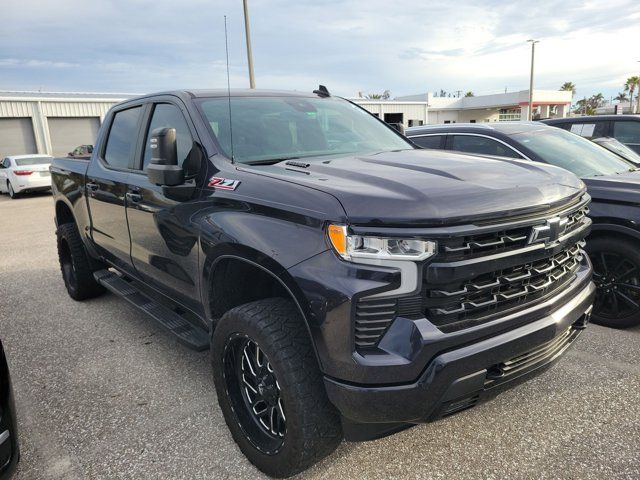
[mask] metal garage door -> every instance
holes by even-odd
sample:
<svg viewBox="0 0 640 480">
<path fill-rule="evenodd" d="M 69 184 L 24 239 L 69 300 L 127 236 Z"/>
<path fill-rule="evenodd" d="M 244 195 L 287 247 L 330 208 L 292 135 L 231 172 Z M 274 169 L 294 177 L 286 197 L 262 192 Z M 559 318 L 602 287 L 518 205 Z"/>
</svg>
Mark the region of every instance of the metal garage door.
<svg viewBox="0 0 640 480">
<path fill-rule="evenodd" d="M 48 117 L 47 119 L 52 147 L 52 152 L 54 156 L 65 156 L 77 146 L 87 144 L 94 145 L 100 124 L 99 118 L 95 117 L 76 118 Z"/>
<path fill-rule="evenodd" d="M 9 155 L 16 155 L 37 153 L 32 121 L 31 118 L 0 118 L 0 160 Z"/>
</svg>

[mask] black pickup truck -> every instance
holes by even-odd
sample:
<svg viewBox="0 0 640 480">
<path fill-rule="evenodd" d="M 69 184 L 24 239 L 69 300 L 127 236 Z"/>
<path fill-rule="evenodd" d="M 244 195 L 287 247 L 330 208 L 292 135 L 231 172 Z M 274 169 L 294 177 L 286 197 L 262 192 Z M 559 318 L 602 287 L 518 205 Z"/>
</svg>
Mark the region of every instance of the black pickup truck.
<svg viewBox="0 0 640 480">
<path fill-rule="evenodd" d="M 588 322 L 594 294 L 589 261 L 581 248 L 592 223 L 586 215 L 589 198 L 580 179 L 557 167 L 417 149 L 397 132 L 355 104 L 332 96 L 322 87 L 312 94 L 266 91 L 183 91 L 162 93 L 129 100 L 114 107 L 106 117 L 89 162 L 56 158 L 51 166 L 60 264 L 69 296 L 80 301 L 110 290 L 160 322 L 191 348 L 211 350 L 213 377 L 221 409 L 236 442 L 256 467 L 273 476 L 290 476 L 329 454 L 342 440 L 372 439 L 461 411 L 544 369 L 564 353 Z"/>
</svg>

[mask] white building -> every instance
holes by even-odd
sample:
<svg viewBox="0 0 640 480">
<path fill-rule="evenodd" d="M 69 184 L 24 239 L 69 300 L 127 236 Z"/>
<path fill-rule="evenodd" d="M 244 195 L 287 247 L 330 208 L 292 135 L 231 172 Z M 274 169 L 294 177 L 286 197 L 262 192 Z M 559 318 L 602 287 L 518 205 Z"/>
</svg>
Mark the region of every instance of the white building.
<svg viewBox="0 0 640 480">
<path fill-rule="evenodd" d="M 515 120 L 527 120 L 529 104 L 529 90 L 470 97 L 437 97 L 430 93 L 398 97 L 393 100 L 385 101 L 356 98 L 354 101 L 389 123 L 403 123 L 406 127 L 422 124 L 456 123 L 467 122 L 474 123 Z M 568 115 L 572 99 L 572 92 L 549 90 L 533 90 L 533 118 L 564 117 Z"/>
<path fill-rule="evenodd" d="M 0 159 L 10 155 L 37 153 L 64 156 L 78 145 L 94 143 L 100 125 L 105 115 L 111 106 L 125 99 L 129 95 L 119 94 L 8 92 L 0 91 Z"/>
</svg>

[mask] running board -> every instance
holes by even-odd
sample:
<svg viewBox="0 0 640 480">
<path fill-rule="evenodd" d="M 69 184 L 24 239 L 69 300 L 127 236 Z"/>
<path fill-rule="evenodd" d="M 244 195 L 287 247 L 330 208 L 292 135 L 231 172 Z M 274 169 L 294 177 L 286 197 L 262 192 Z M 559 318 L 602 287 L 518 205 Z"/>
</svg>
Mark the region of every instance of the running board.
<svg viewBox="0 0 640 480">
<path fill-rule="evenodd" d="M 115 294 L 121 297 L 140 310 L 153 318 L 177 337 L 179 341 L 188 347 L 198 351 L 209 349 L 209 337 L 206 331 L 198 328 L 174 311 L 150 298 L 139 290 L 131 283 L 126 281 L 119 275 L 105 269 L 94 272 L 94 277 L 96 281 Z"/>
</svg>

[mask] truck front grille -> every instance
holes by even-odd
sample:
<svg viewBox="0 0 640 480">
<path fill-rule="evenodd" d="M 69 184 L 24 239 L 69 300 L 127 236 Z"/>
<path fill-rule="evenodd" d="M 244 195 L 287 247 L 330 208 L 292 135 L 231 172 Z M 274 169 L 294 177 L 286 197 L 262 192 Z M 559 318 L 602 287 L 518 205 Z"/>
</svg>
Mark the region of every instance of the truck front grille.
<svg viewBox="0 0 640 480">
<path fill-rule="evenodd" d="M 445 333 L 456 331 L 481 322 L 486 318 L 518 306 L 530 303 L 555 291 L 573 279 L 583 255 L 580 242 L 549 258 L 480 275 L 472 280 L 440 287 L 431 288 L 425 287 L 423 293 L 425 317 Z"/>
<path fill-rule="evenodd" d="M 476 225 L 478 233 L 456 236 L 455 229 L 437 237 L 438 252 L 432 261 L 424 266 L 421 290 L 411 296 L 393 297 L 360 297 L 354 307 L 354 342 L 357 349 L 375 348 L 397 317 L 412 319 L 425 318 L 444 333 L 456 332 L 529 307 L 555 295 L 575 279 L 585 254 L 582 249 L 590 221 L 587 217 L 589 197 L 585 195 L 576 203 L 548 212 L 547 217 L 534 219 L 510 219 L 508 227 L 503 224 L 486 224 Z M 554 242 L 565 245 L 560 251 L 543 243 L 553 225 Z M 543 232 L 542 238 L 533 235 Z"/>
<path fill-rule="evenodd" d="M 439 242 L 439 253 L 449 261 L 455 261 L 474 258 L 518 249 L 525 246 L 531 233 L 531 225 L 522 227 L 507 229 L 488 233 L 451 238 Z M 566 235 L 579 228 L 588 211 L 588 207 L 585 205 L 567 215 L 563 234 Z"/>
</svg>

